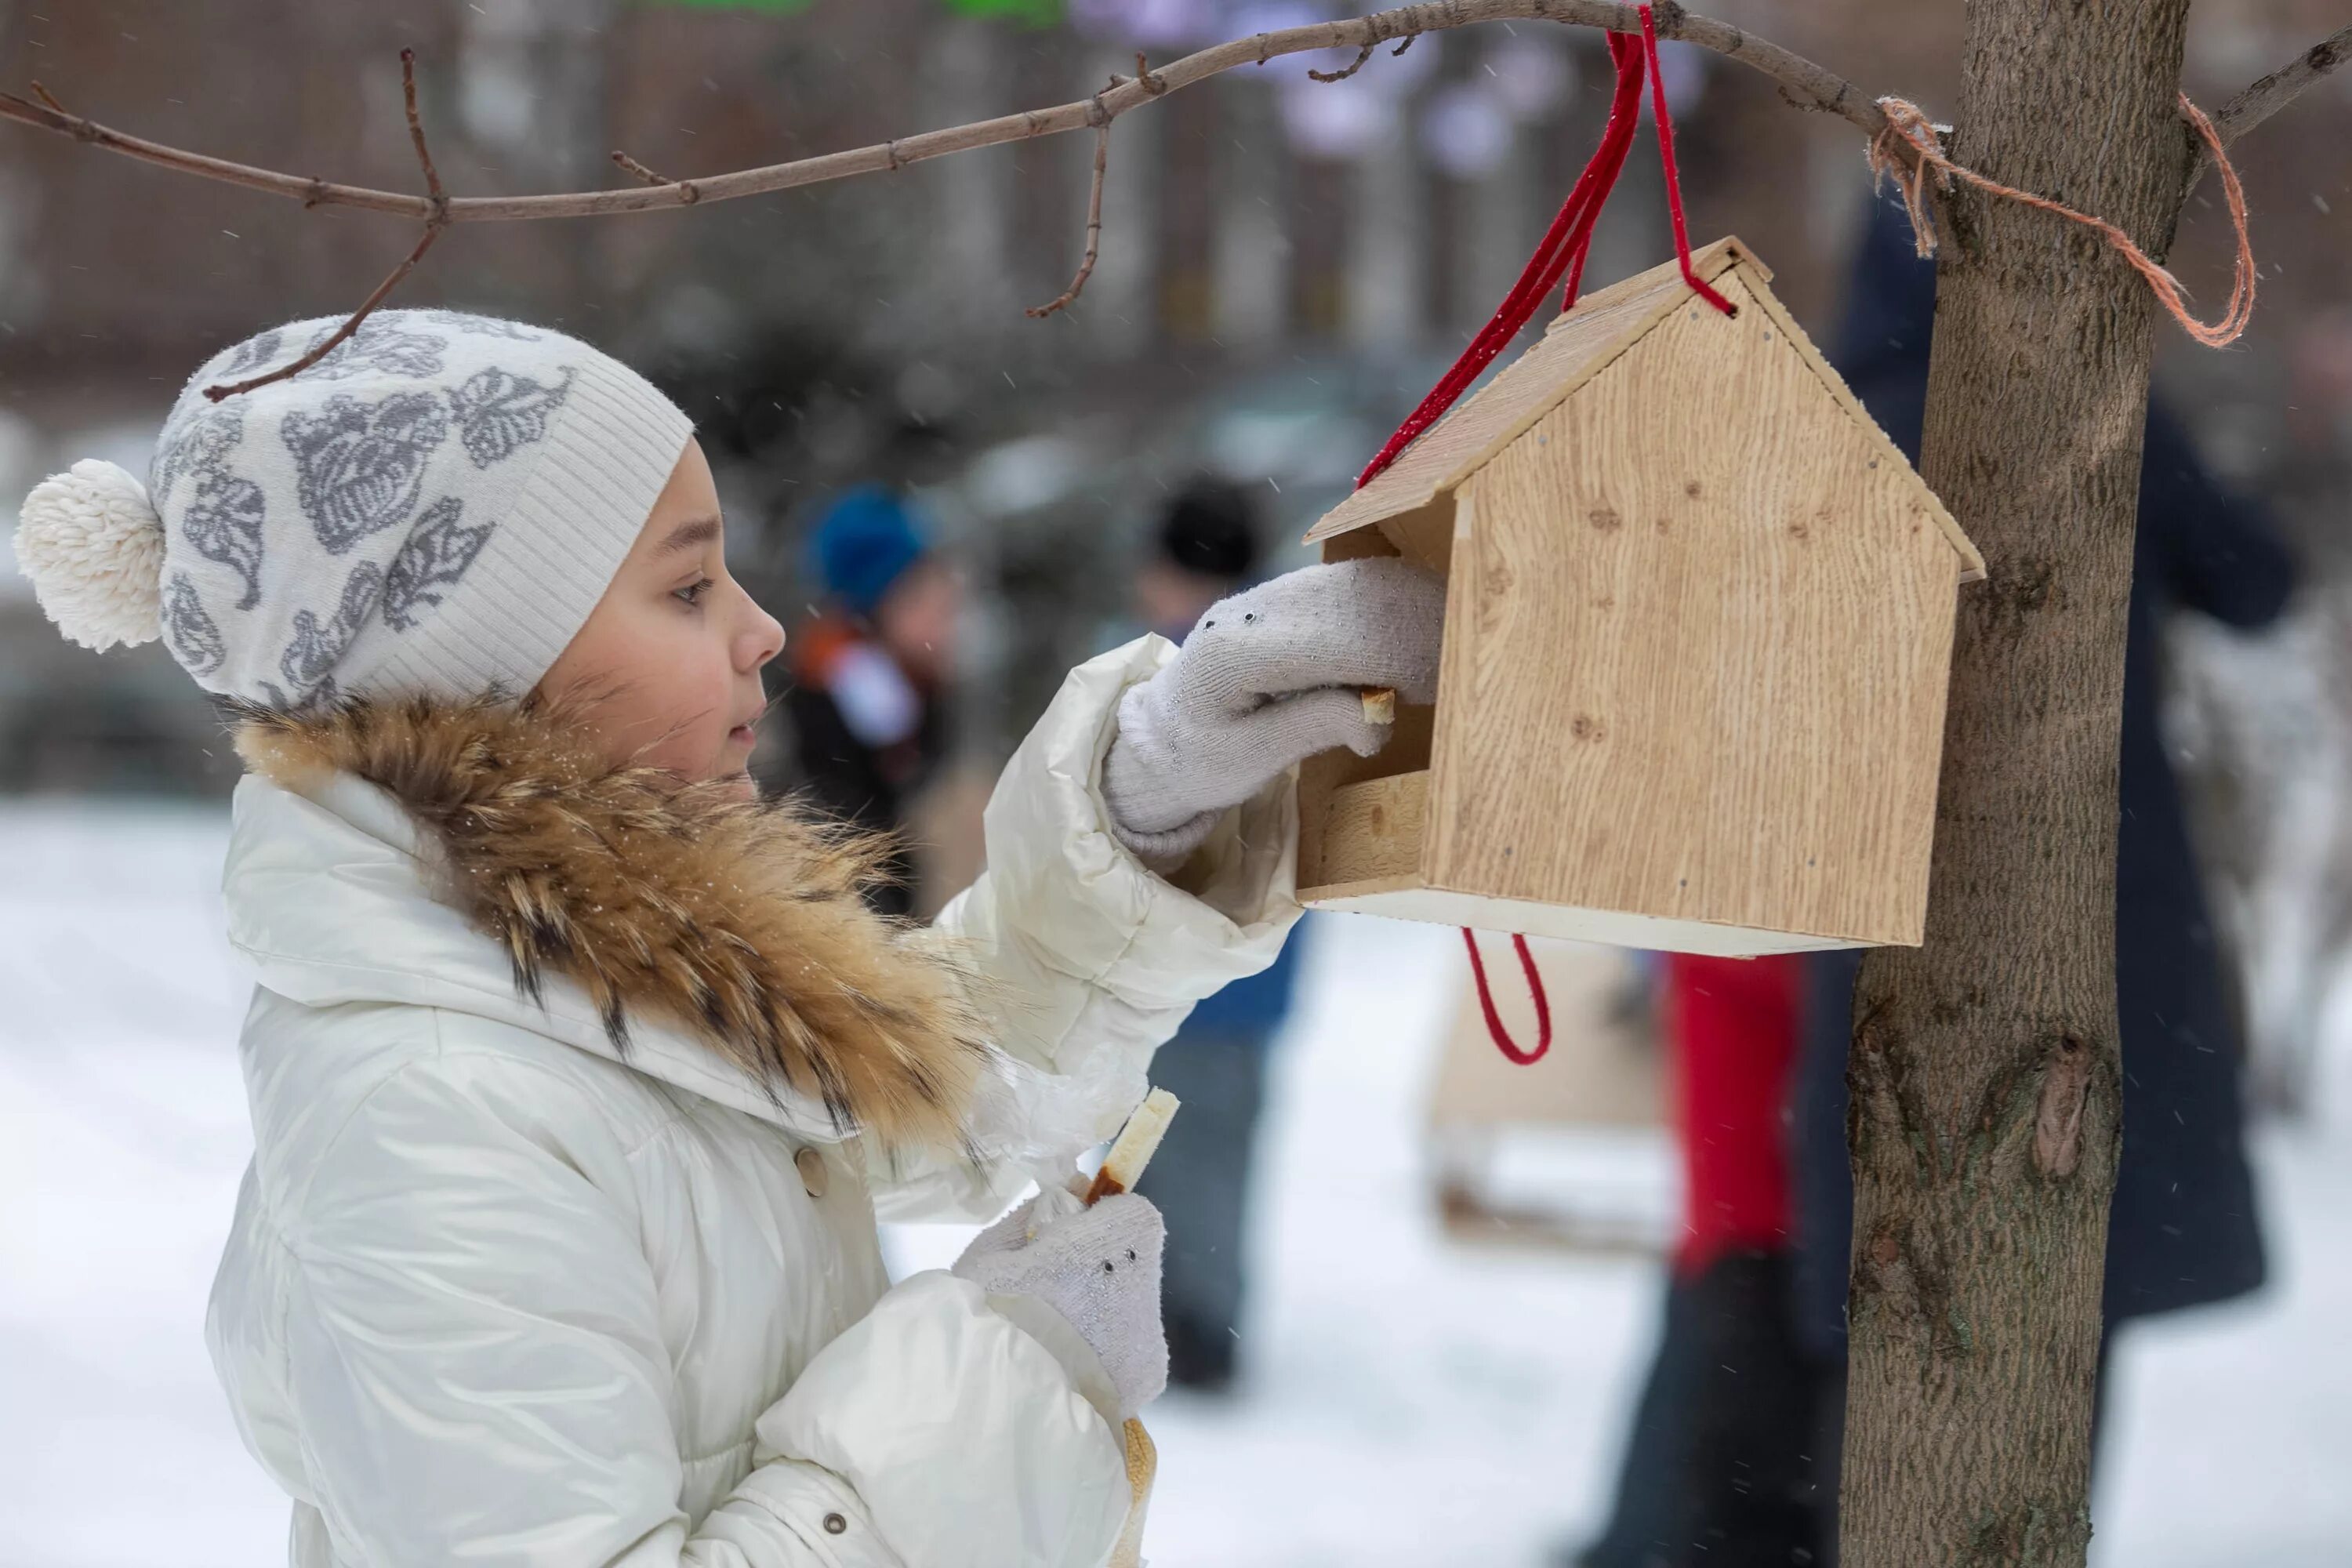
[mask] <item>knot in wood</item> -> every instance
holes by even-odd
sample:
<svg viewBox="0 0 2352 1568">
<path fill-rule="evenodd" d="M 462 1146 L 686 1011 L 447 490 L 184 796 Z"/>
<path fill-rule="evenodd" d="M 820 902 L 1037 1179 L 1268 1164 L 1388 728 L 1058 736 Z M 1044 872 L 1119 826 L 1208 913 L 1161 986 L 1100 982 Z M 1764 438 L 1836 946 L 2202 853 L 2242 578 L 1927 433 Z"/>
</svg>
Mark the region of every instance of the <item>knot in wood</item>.
<svg viewBox="0 0 2352 1568">
<path fill-rule="evenodd" d="M 2068 1031 L 2053 1039 L 2047 1051 L 2035 1119 L 2032 1157 L 2035 1168 L 2043 1174 L 2063 1179 L 2074 1173 L 2080 1163 L 2082 1128 L 2094 1054 L 2087 1041 Z"/>
<path fill-rule="evenodd" d="M 1099 130 L 1108 126 L 1113 118 L 1112 114 L 1103 103 L 1101 94 L 1097 92 L 1089 99 L 1086 123 L 1090 127 Z M 1034 110 L 1031 116 L 1034 121 Z"/>
</svg>

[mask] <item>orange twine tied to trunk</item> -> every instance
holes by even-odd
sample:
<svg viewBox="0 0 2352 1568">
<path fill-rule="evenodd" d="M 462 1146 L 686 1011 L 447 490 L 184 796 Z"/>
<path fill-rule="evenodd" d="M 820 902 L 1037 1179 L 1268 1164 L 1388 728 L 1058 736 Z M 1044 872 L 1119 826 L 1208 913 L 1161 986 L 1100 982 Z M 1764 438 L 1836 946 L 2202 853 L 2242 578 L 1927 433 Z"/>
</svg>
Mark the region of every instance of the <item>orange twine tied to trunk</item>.
<svg viewBox="0 0 2352 1568">
<path fill-rule="evenodd" d="M 2230 302 L 2222 319 L 2209 327 L 2189 313 L 2184 288 L 2168 269 L 2152 259 L 2119 226 L 2044 197 L 1996 182 L 1952 161 L 1943 151 L 1942 135 L 1949 128 L 1936 126 L 1916 104 L 1894 96 L 1876 100 L 1888 121 L 1868 149 L 1873 174 L 1881 181 L 1891 175 L 1902 188 L 1919 257 L 1933 257 L 1937 248 L 1935 225 L 1926 203 L 1926 183 L 1932 169 L 1938 189 L 1949 189 L 1955 176 L 1993 195 L 2056 215 L 2095 230 L 2141 275 L 2170 315 L 2193 339 L 2209 347 L 2224 347 L 2243 334 L 2252 311 L 2257 275 L 2242 186 L 2211 121 L 2182 92 L 2179 106 L 2214 155 L 2238 245 Z M 1910 146 L 1917 157 L 1908 167 L 1895 144 L 1898 139 Z"/>
</svg>

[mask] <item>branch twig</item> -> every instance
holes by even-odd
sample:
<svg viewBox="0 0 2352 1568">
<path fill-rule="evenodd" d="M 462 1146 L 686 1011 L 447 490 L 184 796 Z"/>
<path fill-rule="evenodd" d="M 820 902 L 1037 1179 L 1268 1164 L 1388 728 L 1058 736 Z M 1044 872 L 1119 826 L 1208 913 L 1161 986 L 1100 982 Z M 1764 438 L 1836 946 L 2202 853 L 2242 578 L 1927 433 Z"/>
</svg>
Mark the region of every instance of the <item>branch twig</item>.
<svg viewBox="0 0 2352 1568">
<path fill-rule="evenodd" d="M 670 179 L 655 172 L 623 150 L 614 150 L 610 156 L 615 164 L 648 185 L 675 187 L 681 192 L 683 205 L 692 205 L 698 201 L 700 193 L 694 182 Z"/>
<path fill-rule="evenodd" d="M 1310 79 L 1319 82 L 1333 83 L 1348 79 L 1359 72 L 1370 58 L 1376 45 L 1369 41 L 1361 46 L 1354 61 L 1341 70 L 1328 72 L 1310 68 L 1307 73 Z"/>
<path fill-rule="evenodd" d="M 1044 306 L 1028 308 L 1025 314 L 1033 319 L 1043 319 L 1066 309 L 1078 297 L 1095 268 L 1098 253 L 1102 201 L 1107 172 L 1109 124 L 1108 120 L 1098 128 L 1088 202 L 1084 252 L 1080 266 L 1067 289 L 1058 297 Z"/>
<path fill-rule="evenodd" d="M 413 144 L 426 183 L 431 207 L 421 235 L 409 255 L 392 270 L 352 314 L 334 332 L 291 363 L 238 383 L 206 386 L 203 395 L 214 404 L 295 375 L 315 364 L 356 332 L 362 323 L 416 267 L 449 224 L 449 202 L 429 152 L 419 114 L 415 79 L 415 50 L 404 47 L 401 54 L 405 112 Z"/>
<path fill-rule="evenodd" d="M 401 52 L 404 111 L 413 144 L 426 182 L 428 197 L 435 206 L 434 217 L 445 222 L 448 200 L 429 152 L 419 112 L 415 71 L 415 53 L 413 47 L 404 47 Z"/>
<path fill-rule="evenodd" d="M 1626 33 L 1640 30 L 1635 6 L 1604 0 L 1423 0 L 1373 15 L 1268 32 L 1201 50 L 1093 98 L 810 158 L 638 188 L 531 195 L 439 198 L 340 184 L 236 163 L 157 143 L 13 94 L 0 93 L 0 116 L 92 143 L 126 157 L 316 205 L 341 205 L 452 223 L 510 221 L 644 212 L 738 198 L 896 169 L 929 158 L 1097 126 L 1097 112 L 1112 119 L 1146 102 L 1226 70 L 1290 54 L 1385 42 L 1496 20 L 1537 19 Z M 1885 123 L 1871 98 L 1832 71 L 1785 48 L 1666 0 L 1657 6 L 1657 35 L 1712 50 L 1769 75 L 1800 109 L 1837 113 L 1874 138 Z"/>
<path fill-rule="evenodd" d="M 2264 76 L 2230 100 L 2211 119 L 2225 148 L 2266 121 L 2334 70 L 2352 59 L 2352 26 L 2347 26 L 2278 69 Z M 2184 186 L 2184 196 L 2193 190 L 2213 163 L 2212 153 L 2200 142 Z"/>
</svg>

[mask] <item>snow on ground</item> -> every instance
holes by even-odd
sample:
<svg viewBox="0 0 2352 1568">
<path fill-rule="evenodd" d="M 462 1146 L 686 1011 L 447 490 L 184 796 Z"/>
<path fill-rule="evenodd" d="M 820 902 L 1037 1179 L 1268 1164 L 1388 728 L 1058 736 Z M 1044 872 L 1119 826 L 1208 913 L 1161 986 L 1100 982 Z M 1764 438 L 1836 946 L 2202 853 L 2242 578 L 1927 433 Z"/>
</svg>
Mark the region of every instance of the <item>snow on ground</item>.
<svg viewBox="0 0 2352 1568">
<path fill-rule="evenodd" d="M 1446 932 L 1345 917 L 1326 921 L 1307 963 L 1300 1019 L 1281 1056 L 1266 1132 L 1249 1382 L 1230 1404 L 1170 1396 L 1149 1417 L 1163 1458 L 1148 1542 L 1160 1568 L 1367 1568 L 1441 1562 L 1535 1568 L 1551 1544 L 1590 1530 L 1604 1505 L 1614 1448 L 1656 1310 L 1655 1266 L 1623 1258 L 1462 1250 L 1430 1222 L 1421 1180 L 1418 1108 L 1432 1045 L 1457 984 L 1458 946 Z M 217 810 L 17 805 L 0 808 L 0 1568 L 241 1567 L 282 1557 L 285 1506 L 240 1448 L 202 1347 L 203 1304 L 247 1150 L 246 1115 L 232 1048 L 247 984 L 226 947 L 215 889 L 224 832 Z M 2306 1131 L 2267 1134 L 2261 1146 L 2279 1285 L 2259 1301 L 2141 1327 L 2121 1347 L 2115 1436 L 2098 1508 L 2100 1568 L 2334 1567 L 2352 1551 L 2352 1343 L 2351 1147 Z M 900 1228 L 889 1243 L 901 1270 L 952 1255 L 958 1232 Z M 1656 1149 L 1619 1143 L 1628 1180 L 1655 1181 Z"/>
</svg>

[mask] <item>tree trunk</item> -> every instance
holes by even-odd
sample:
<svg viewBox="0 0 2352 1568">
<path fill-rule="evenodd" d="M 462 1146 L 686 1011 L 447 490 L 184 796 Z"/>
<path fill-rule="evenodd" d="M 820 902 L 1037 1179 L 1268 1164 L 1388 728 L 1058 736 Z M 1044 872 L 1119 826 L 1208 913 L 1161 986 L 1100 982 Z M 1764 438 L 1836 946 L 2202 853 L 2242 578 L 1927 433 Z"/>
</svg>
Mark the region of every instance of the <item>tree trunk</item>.
<svg viewBox="0 0 2352 1568">
<path fill-rule="evenodd" d="M 2121 1140 L 2114 942 L 2117 742 L 2153 308 L 2147 286 L 2088 230 L 1963 188 L 1949 204 L 1924 438 L 1924 475 L 1984 552 L 1990 581 L 1961 591 L 1926 946 L 1873 952 L 1861 972 L 1849 1073 L 1855 1201 L 1842 1541 L 1845 1568 L 2082 1564 L 2090 1537 L 2087 1494 L 2106 1215 Z M 2153 252 L 2168 244 L 2187 161 L 2176 106 L 2188 0 L 1970 0 L 1955 159 L 1991 178 L 2115 220 Z"/>
</svg>

